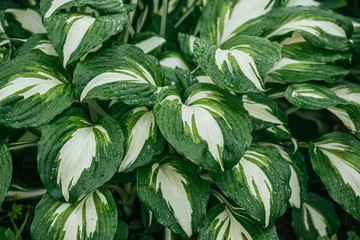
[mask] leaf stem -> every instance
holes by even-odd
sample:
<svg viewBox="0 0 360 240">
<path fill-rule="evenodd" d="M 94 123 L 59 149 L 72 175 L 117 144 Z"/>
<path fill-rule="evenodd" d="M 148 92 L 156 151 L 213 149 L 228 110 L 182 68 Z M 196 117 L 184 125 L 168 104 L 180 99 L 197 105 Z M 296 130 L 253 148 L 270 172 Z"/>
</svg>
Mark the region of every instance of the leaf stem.
<svg viewBox="0 0 360 240">
<path fill-rule="evenodd" d="M 8 143 L 6 144 L 8 148 L 10 151 L 17 150 L 28 147 L 36 147 L 37 145 L 37 141 L 18 141 L 20 142 Z"/>
<path fill-rule="evenodd" d="M 178 28 L 183 21 L 193 12 L 195 7 L 197 3 L 197 1 L 194 1 L 194 2 L 190 8 L 186 11 L 178 21 L 178 22 L 175 23 L 174 27 L 177 28 Z"/>
<path fill-rule="evenodd" d="M 25 227 L 26 224 L 30 214 L 30 205 L 28 205 L 27 214 L 26 212 L 25 218 L 22 224 L 18 230 L 16 234 L 16 235 L 15 239 L 18 240 L 16 239 L 21 239 L 21 236 L 20 236 Z"/>
<path fill-rule="evenodd" d="M 168 0 L 163 0 L 163 7 L 162 11 L 163 10 L 161 22 L 160 31 L 160 35 L 163 37 L 165 37 L 166 33 L 167 14 L 168 10 Z"/>
<path fill-rule="evenodd" d="M 299 110 L 300 108 L 296 106 L 290 105 L 292 106 L 290 106 L 286 109 L 286 113 L 289 115 Z"/>
<path fill-rule="evenodd" d="M 92 121 L 95 122 L 97 122 L 99 114 L 100 115 L 105 115 L 107 114 L 98 104 L 96 99 L 89 99 L 86 101 L 89 107 L 90 116 Z"/>
<path fill-rule="evenodd" d="M 309 142 L 298 142 L 298 146 L 301 148 L 309 148 Z"/>
</svg>

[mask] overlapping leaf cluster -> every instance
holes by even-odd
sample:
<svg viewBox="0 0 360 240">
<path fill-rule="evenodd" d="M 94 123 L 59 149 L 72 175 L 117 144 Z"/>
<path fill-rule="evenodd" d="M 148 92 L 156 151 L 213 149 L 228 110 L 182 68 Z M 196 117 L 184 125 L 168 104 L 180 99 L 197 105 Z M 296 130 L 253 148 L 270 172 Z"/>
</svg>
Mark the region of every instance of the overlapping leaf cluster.
<svg viewBox="0 0 360 240">
<path fill-rule="evenodd" d="M 332 132 L 310 142 L 309 150 L 312 166 L 325 185 L 329 194 L 347 212 L 360 221 L 360 141 L 360 87 L 358 83 L 344 80 L 359 48 L 358 34 L 360 26 L 356 21 L 330 10 L 328 5 L 314 1 L 240 0 L 187 1 L 132 1 L 128 4 L 114 0 L 97 1 L 87 0 L 41 0 L 39 5 L 25 9 L 10 5 L 2 12 L 0 52 L 0 124 L 12 128 L 42 128 L 38 144 L 37 165 L 42 182 L 47 192 L 38 203 L 31 229 L 32 239 L 111 239 L 117 234 L 118 214 L 114 198 L 106 186 L 112 177 L 125 178 L 128 173 L 136 173 L 137 196 L 149 217 L 148 228 L 154 220 L 166 227 L 165 233 L 172 232 L 186 238 L 197 235 L 199 239 L 278 239 L 274 223 L 289 207 L 293 208 L 293 229 L 299 239 L 313 239 L 334 235 L 339 226 L 332 203 L 307 190 L 308 175 L 303 153 L 298 149 L 298 141 L 291 133 L 288 116 L 293 109 L 326 110 L 342 121 L 348 132 Z M 11 157 L 6 145 L 2 143 L 0 151 L 1 173 L 0 204 L 4 198 L 11 181 Z M 186 25 L 186 18 L 197 22 Z M 210 195 L 216 203 L 209 203 Z M 167 239 L 175 236 L 164 234 Z"/>
</svg>

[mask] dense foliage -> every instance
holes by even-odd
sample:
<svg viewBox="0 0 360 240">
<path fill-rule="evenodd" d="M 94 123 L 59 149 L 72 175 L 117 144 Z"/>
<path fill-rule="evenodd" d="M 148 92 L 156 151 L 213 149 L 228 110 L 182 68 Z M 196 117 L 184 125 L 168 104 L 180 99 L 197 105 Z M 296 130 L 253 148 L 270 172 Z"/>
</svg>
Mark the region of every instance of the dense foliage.
<svg viewBox="0 0 360 240">
<path fill-rule="evenodd" d="M 360 239 L 360 23 L 356 1 L 278 0 L 152 0 L 101 0 L 8 0 L 0 2 L 0 239 L 204 239 L 307 239 Z"/>
</svg>

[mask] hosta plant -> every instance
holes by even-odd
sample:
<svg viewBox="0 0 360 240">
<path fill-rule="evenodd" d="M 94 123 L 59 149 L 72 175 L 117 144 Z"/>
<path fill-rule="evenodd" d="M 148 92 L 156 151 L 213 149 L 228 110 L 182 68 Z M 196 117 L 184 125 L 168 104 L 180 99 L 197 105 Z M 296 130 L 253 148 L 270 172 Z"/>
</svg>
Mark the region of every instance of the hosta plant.
<svg viewBox="0 0 360 240">
<path fill-rule="evenodd" d="M 360 58 L 360 24 L 356 1 L 238 0 L 152 0 L 102 0 L 7 0 L 0 3 L 0 224 L 0 239 L 202 239 L 249 239 L 359 239 L 360 219 Z"/>
</svg>

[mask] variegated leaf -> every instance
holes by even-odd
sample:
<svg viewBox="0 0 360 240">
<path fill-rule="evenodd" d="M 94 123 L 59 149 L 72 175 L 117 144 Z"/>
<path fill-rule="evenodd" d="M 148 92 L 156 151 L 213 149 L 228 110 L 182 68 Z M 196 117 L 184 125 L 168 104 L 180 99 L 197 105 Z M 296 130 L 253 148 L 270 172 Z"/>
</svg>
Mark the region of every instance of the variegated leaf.
<svg viewBox="0 0 360 240">
<path fill-rule="evenodd" d="M 125 153 L 118 170 L 118 172 L 129 172 L 150 162 L 154 156 L 159 154 L 163 151 L 164 145 L 164 140 L 156 124 L 154 113 L 146 107 L 125 106 L 121 104 L 118 104 L 113 107 L 111 114 L 119 123 L 123 130 L 126 141 Z"/>
<path fill-rule="evenodd" d="M 118 100 L 127 104 L 146 105 L 146 106 L 154 104 L 157 92 L 162 83 L 163 73 L 160 64 L 153 56 L 147 55 L 140 49 L 132 45 L 125 45 L 108 47 L 90 55 L 83 61 L 77 64 L 74 74 L 74 82 L 75 91 L 81 102 L 82 101 L 89 98 L 105 98 Z"/>
<path fill-rule="evenodd" d="M 254 21 L 250 21 L 269 12 L 273 7 L 278 5 L 280 1 L 266 0 L 259 0 L 255 1 L 249 0 L 213 0 L 206 4 L 202 17 L 200 28 L 201 37 L 209 38 L 211 41 L 219 46 L 223 43 L 240 33 L 244 31 L 247 27 L 252 25 Z"/>
<path fill-rule="evenodd" d="M 210 188 L 209 183 L 202 179 L 198 176 L 192 163 L 173 155 L 165 155 L 161 160 L 143 167 L 138 170 L 137 187 L 138 195 L 140 199 L 154 214 L 158 222 L 168 228 L 172 231 L 185 237 L 189 237 L 194 234 L 202 223 L 205 217 Z"/>
<path fill-rule="evenodd" d="M 44 127 L 41 138 L 38 144 L 38 167 L 41 179 L 44 185 L 53 197 L 61 201 L 74 202 L 83 194 L 89 193 L 109 180 L 115 173 L 118 168 L 123 155 L 123 146 L 124 142 L 122 130 L 118 124 L 112 117 L 105 115 L 100 116 L 98 123 L 94 124 L 89 121 L 83 110 L 77 108 L 71 109 L 62 116 Z"/>
<path fill-rule="evenodd" d="M 102 13 L 120 13 L 126 11 L 132 11 L 135 6 L 131 5 L 125 4 L 121 1 L 115 0 L 104 0 L 100 1 L 88 0 L 41 0 L 40 8 L 41 8 L 42 15 L 46 20 L 61 11 L 60 10 L 70 9 L 72 7 L 77 7 L 90 6 Z"/>
<path fill-rule="evenodd" d="M 242 105 L 240 100 L 235 96 L 227 92 L 212 84 L 195 84 L 188 88 L 182 99 L 176 89 L 171 88 L 164 89 L 158 96 L 154 111 L 158 125 L 163 135 L 172 145 L 178 152 L 200 166 L 211 171 L 218 172 L 230 169 L 237 163 L 250 144 L 252 139 L 251 134 L 252 129 L 250 119 Z"/>
<path fill-rule="evenodd" d="M 179 33 L 178 38 L 179 43 L 181 51 L 187 61 L 194 61 L 194 57 L 193 53 L 194 49 L 194 45 L 196 37 L 192 35 L 190 35 L 183 33 Z"/>
<path fill-rule="evenodd" d="M 360 107 L 359 105 L 351 104 L 340 104 L 335 106 L 327 108 L 330 112 L 334 114 L 337 118 L 339 118 L 352 134 L 355 134 L 359 139 L 360 137 Z"/>
<path fill-rule="evenodd" d="M 0 65 L 0 124 L 6 125 L 14 128 L 33 127 L 37 127 L 47 123 L 69 106 L 75 101 L 73 91 L 71 87 L 69 74 L 62 68 L 58 58 L 47 55 L 40 51 L 30 51 L 30 52 L 22 54 L 12 60 L 4 62 Z"/>
<path fill-rule="evenodd" d="M 252 118 L 252 124 L 254 130 L 259 130 L 271 127 L 275 125 L 279 125 L 287 123 L 288 119 L 286 113 L 279 108 L 276 102 L 269 98 L 265 94 L 259 93 L 247 93 L 242 96 L 242 100 L 245 108 L 249 113 Z"/>
<path fill-rule="evenodd" d="M 284 4 L 284 6 L 288 7 L 297 6 L 319 6 L 320 4 L 320 2 L 313 0 L 286 0 Z"/>
<path fill-rule="evenodd" d="M 154 33 L 150 32 L 140 32 L 142 33 L 138 33 L 134 36 L 133 43 L 135 46 L 143 50 L 145 54 L 151 53 L 156 50 L 166 43 L 166 39 Z"/>
<path fill-rule="evenodd" d="M 291 195 L 289 201 L 289 205 L 293 207 L 300 208 L 302 204 L 305 199 L 307 192 L 307 183 L 308 177 L 304 157 L 301 151 L 298 150 L 294 153 L 291 152 L 290 149 L 280 145 L 272 143 L 264 142 L 260 143 L 262 146 L 274 146 L 279 152 L 282 158 L 289 164 L 290 168 L 290 180 L 289 184 L 291 191 Z"/>
<path fill-rule="evenodd" d="M 31 226 L 31 235 L 33 240 L 52 239 L 57 239 L 61 240 L 72 239 L 96 240 L 109 239 L 113 239 L 116 231 L 118 219 L 117 218 L 117 210 L 115 202 L 109 190 L 105 189 L 98 189 L 86 195 L 82 195 L 79 200 L 73 203 L 73 204 L 56 201 L 50 194 L 45 194 L 38 204 L 35 210 L 35 216 Z"/>
<path fill-rule="evenodd" d="M 330 196 L 343 207 L 343 209 L 360 221 L 360 151 L 360 143 L 354 136 L 340 132 L 332 132 L 321 137 L 315 141 L 311 142 L 309 150 L 311 158 L 312 165 L 315 171 L 320 177 L 325 185 Z"/>
<path fill-rule="evenodd" d="M 32 34 L 41 33 L 46 33 L 46 29 L 44 28 L 40 14 L 36 10 L 29 8 L 25 9 L 15 8 L 7 8 L 4 12 L 4 17 L 3 21 L 4 21 L 3 27 L 8 36 L 25 39 L 29 38 Z"/>
<path fill-rule="evenodd" d="M 273 226 L 269 228 L 265 229 L 249 216 L 245 211 L 238 209 L 234 209 L 229 207 L 224 204 L 218 204 L 211 209 L 207 214 L 206 218 L 203 225 L 200 230 L 198 239 L 201 240 L 267 240 L 273 240 L 278 239 L 275 227 Z"/>
<path fill-rule="evenodd" d="M 239 92 L 253 92 L 264 91 L 264 85 L 267 72 L 269 71 L 280 58 L 280 48 L 279 44 L 267 40 L 263 38 L 248 36 L 238 35 L 218 46 L 214 45 L 206 39 L 196 39 L 194 46 L 194 54 L 197 61 L 205 73 L 207 73 L 217 85 L 230 91 Z"/>
<path fill-rule="evenodd" d="M 52 56 L 58 56 L 55 50 L 48 39 L 46 34 L 34 34 L 28 39 L 26 43 L 25 43 L 15 51 L 14 55 L 16 56 L 23 53 L 27 52 L 27 51 L 36 49 L 41 51 L 46 54 Z"/>
<path fill-rule="evenodd" d="M 316 110 L 323 109 L 329 107 L 334 106 L 341 103 L 345 103 L 346 101 L 336 96 L 334 92 L 324 86 L 307 83 L 302 83 L 300 84 L 293 84 L 289 86 L 286 90 L 285 95 L 286 99 L 292 104 L 299 107 L 306 109 L 312 110 Z"/>
<path fill-rule="evenodd" d="M 5 144 L 0 144 L 0 167 L 1 165 L 0 172 L 0 207 L 5 197 L 11 182 L 12 176 L 12 168 L 13 168 L 12 164 L 12 160 L 10 152 L 6 146 Z"/>
<path fill-rule="evenodd" d="M 168 85 L 173 85 L 175 82 L 175 86 L 178 81 L 175 71 L 178 68 L 182 70 L 184 70 L 188 72 L 190 71 L 190 67 L 188 63 L 185 60 L 180 53 L 167 51 L 162 53 L 159 57 L 159 62 L 163 69 L 165 77 L 165 86 Z"/>
<path fill-rule="evenodd" d="M 330 90 L 334 92 L 336 95 L 336 96 L 345 100 L 350 103 L 359 105 L 360 107 L 360 86 L 359 84 L 343 81 L 341 83 L 332 85 L 330 86 Z"/>
<path fill-rule="evenodd" d="M 2 62 L 10 59 L 10 56 L 12 52 L 12 46 L 10 40 L 6 34 L 2 26 L 1 21 L 0 24 L 0 63 Z M 0 17 L 1 15 L 2 14 L 0 10 Z"/>
<path fill-rule="evenodd" d="M 291 140 L 294 146 L 294 150 L 295 152 L 298 148 L 298 142 L 296 138 L 292 135 L 289 128 L 286 124 L 278 125 L 267 128 L 262 130 L 256 131 L 255 131 L 253 135 L 254 139 L 255 142 L 262 141 L 275 141 L 275 142 L 287 140 Z"/>
<path fill-rule="evenodd" d="M 348 38 L 351 36 L 353 29 L 350 19 L 344 16 L 331 11 L 314 7 L 302 7 L 298 6 L 294 7 L 280 8 L 273 12 L 272 16 L 278 19 L 276 24 L 273 24 L 272 29 L 267 33 L 264 36 L 271 39 L 287 35 L 293 32 L 297 32 L 301 34 L 307 42 L 311 43 L 315 47 L 331 50 L 340 51 L 346 51 L 351 47 L 351 43 Z"/>
<path fill-rule="evenodd" d="M 97 17 L 88 14 L 70 13 L 71 12 L 54 15 L 45 20 L 45 26 L 48 32 L 49 39 L 62 61 L 64 67 L 73 62 L 81 58 L 85 54 L 112 36 L 121 32 L 126 25 L 128 20 L 128 16 L 122 13 L 118 14 L 105 15 Z"/>
<path fill-rule="evenodd" d="M 279 217 L 285 212 L 287 204 L 289 200 L 291 192 L 289 185 L 291 173 L 289 167 L 289 163 L 283 160 L 278 150 L 272 146 L 256 146 L 254 145 L 247 150 L 245 154 L 234 168 L 230 170 L 213 176 L 213 178 L 223 193 L 229 198 L 239 205 L 242 206 L 249 215 L 260 222 L 265 227 L 271 226 L 275 221 Z"/>
<path fill-rule="evenodd" d="M 323 237 L 330 236 L 335 233 L 336 233 L 339 228 L 340 223 L 336 214 L 334 206 L 332 203 L 315 193 L 311 192 L 307 193 L 306 201 L 302 205 L 300 209 L 292 209 L 292 227 L 296 236 L 300 240 L 315 240 L 319 237 Z"/>
</svg>

